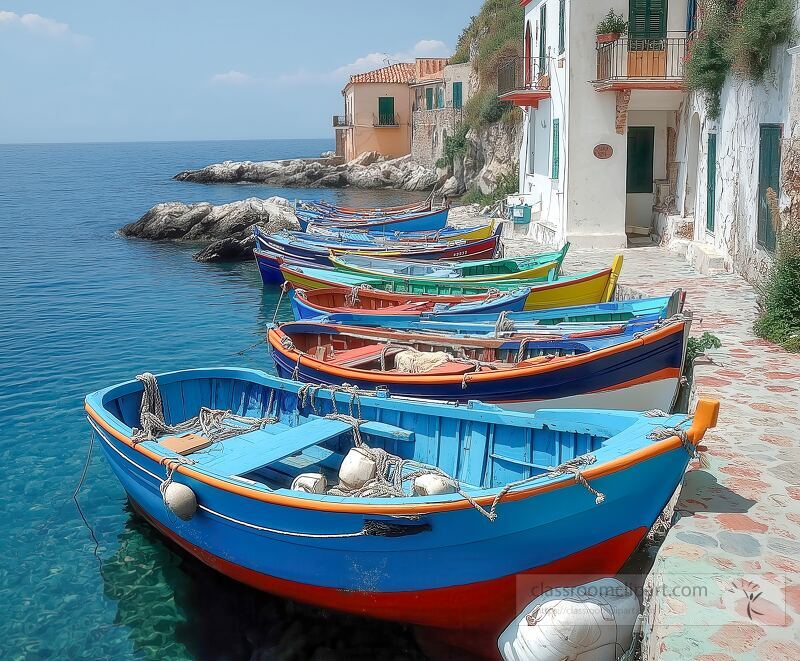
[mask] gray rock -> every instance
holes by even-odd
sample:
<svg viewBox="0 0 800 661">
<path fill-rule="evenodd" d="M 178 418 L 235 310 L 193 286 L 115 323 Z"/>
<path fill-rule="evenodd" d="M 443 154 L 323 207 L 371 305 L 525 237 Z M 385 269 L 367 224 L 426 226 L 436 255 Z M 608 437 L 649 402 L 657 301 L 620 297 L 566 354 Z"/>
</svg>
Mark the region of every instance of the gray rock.
<svg viewBox="0 0 800 661">
<path fill-rule="evenodd" d="M 251 258 L 253 246 L 252 229 L 255 224 L 261 226 L 268 232 L 275 232 L 285 229 L 300 229 L 291 203 L 281 197 L 268 199 L 250 198 L 241 201 L 215 206 L 208 203 L 185 204 L 178 202 L 171 202 L 155 205 L 137 221 L 124 226 L 120 231 L 123 236 L 155 240 L 174 240 L 211 244 L 195 257 L 200 261 L 225 261 Z"/>
<path fill-rule="evenodd" d="M 373 152 L 367 152 L 343 165 L 338 159 L 330 159 L 330 163 L 315 159 L 295 159 L 283 161 L 253 162 L 249 161 L 212 164 L 200 169 L 181 172 L 173 177 L 178 180 L 202 183 L 222 183 L 243 182 L 302 187 L 335 187 L 350 186 L 369 189 L 388 188 L 416 191 L 429 190 L 437 184 L 442 176 L 434 170 L 414 163 L 409 155 L 391 159 Z"/>
</svg>

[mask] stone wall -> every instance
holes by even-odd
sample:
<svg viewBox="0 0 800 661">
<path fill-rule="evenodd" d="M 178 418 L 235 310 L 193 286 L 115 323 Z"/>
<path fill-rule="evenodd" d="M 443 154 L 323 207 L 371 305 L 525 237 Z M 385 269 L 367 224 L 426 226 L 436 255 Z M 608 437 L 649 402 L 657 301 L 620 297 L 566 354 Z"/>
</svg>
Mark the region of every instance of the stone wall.
<svg viewBox="0 0 800 661">
<path fill-rule="evenodd" d="M 452 135 L 462 118 L 462 110 L 447 107 L 438 109 L 414 111 L 412 115 L 412 161 L 427 167 L 433 167 L 442 154 L 444 139 L 447 135 Z"/>
</svg>

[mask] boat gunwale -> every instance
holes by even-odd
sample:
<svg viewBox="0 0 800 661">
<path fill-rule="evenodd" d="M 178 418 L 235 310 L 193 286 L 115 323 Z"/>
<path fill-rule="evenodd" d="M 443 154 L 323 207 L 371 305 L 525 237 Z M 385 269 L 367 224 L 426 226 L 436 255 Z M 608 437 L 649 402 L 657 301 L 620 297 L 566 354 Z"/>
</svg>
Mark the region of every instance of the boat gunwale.
<svg viewBox="0 0 800 661">
<path fill-rule="evenodd" d="M 472 507 L 471 503 L 462 498 L 431 502 L 366 503 L 359 499 L 330 496 L 325 500 L 312 498 L 311 494 L 291 495 L 244 484 L 183 463 L 173 463 L 175 472 L 217 489 L 251 499 L 276 505 L 308 510 L 367 515 L 422 515 L 461 510 Z M 581 473 L 587 481 L 613 474 L 683 446 L 683 442 L 676 434 L 635 450 L 585 468 Z M 162 464 L 169 456 L 156 453 L 141 443 L 135 443 L 129 435 L 133 431 L 120 420 L 118 425 L 113 425 L 94 409 L 90 400 L 98 400 L 101 407 L 105 397 L 115 389 L 127 386 L 135 387 L 136 381 L 132 380 L 91 393 L 85 398 L 84 407 L 88 418 L 129 448 L 157 463 Z M 701 400 L 691 426 L 686 432 L 689 442 L 696 447 L 708 428 L 716 426 L 719 404 L 716 400 Z M 575 481 L 568 476 L 561 476 L 567 479 L 552 478 L 546 483 L 507 492 L 502 502 L 514 502 L 575 485 Z M 289 391 L 277 378 L 249 368 L 231 368 L 230 372 L 256 374 L 274 381 L 270 387 Z M 502 410 L 504 425 L 518 421 L 522 427 L 528 415 Z M 474 497 L 475 502 L 483 506 L 492 504 L 497 494 L 491 493 Z M 609 439 L 627 432 L 633 427 L 641 424 L 644 416 L 640 414 L 623 430 Z M 476 408 L 471 410 L 480 418 L 480 413 L 497 412 L 495 408 Z M 345 402 L 350 397 L 347 393 L 334 393 L 333 397 Z M 182 370 L 181 373 L 215 371 L 221 368 L 208 368 L 199 370 Z M 427 406 L 431 402 L 419 402 L 403 400 L 403 404 Z M 103 409 L 106 414 L 117 421 L 117 417 Z M 660 419 L 652 418 L 654 425 Z M 121 430 L 131 430 L 128 434 Z"/>
</svg>

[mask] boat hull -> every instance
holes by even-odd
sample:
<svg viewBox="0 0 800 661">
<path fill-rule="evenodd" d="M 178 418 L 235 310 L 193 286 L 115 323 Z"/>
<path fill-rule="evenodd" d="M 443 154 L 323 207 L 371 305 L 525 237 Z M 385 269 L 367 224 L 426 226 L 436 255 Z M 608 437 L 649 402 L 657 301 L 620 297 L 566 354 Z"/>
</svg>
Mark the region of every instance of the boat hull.
<svg viewBox="0 0 800 661">
<path fill-rule="evenodd" d="M 492 523 L 470 508 L 422 515 L 430 528 L 416 535 L 397 537 L 310 538 L 281 536 L 257 530 L 253 526 L 323 533 L 361 529 L 365 515 L 353 513 L 334 514 L 281 506 L 222 491 L 182 474 L 180 481 L 194 490 L 202 508 L 187 522 L 167 512 L 158 489 L 166 469 L 119 441 L 99 425 L 94 425 L 110 465 L 136 507 L 153 526 L 209 566 L 241 582 L 270 593 L 327 608 L 401 622 L 445 629 L 493 630 L 506 624 L 543 584 L 583 583 L 591 575 L 606 576 L 617 572 L 665 506 L 688 463 L 688 456 L 680 446 L 617 472 L 592 480 L 592 485 L 607 495 L 602 507 L 577 483 L 522 500 L 504 502 L 498 507 L 498 519 Z"/>
<path fill-rule="evenodd" d="M 444 377 L 421 374 L 404 374 L 339 367 L 305 355 L 301 356 L 292 348 L 281 345 L 283 334 L 272 328 L 267 336 L 278 375 L 311 383 L 337 384 L 348 383 L 365 390 L 385 389 L 394 395 L 454 402 L 477 400 L 497 405 L 508 410 L 533 411 L 543 408 L 567 408 L 580 407 L 625 410 L 670 409 L 676 397 L 683 363 L 685 338 L 688 332 L 687 324 L 682 323 L 655 330 L 638 339 L 633 339 L 609 348 L 593 351 L 560 364 L 555 363 L 542 367 L 504 369 L 493 372 Z M 371 329 L 357 329 L 363 336 Z M 331 326 L 335 335 L 337 327 Z"/>
<path fill-rule="evenodd" d="M 393 216 L 377 219 L 337 218 L 331 218 L 320 216 L 305 215 L 300 211 L 297 216 L 302 231 L 307 231 L 310 225 L 317 224 L 326 228 L 333 228 L 365 230 L 371 233 L 413 232 L 428 231 L 437 231 L 446 227 L 449 213 L 449 208 L 435 211 L 422 213 Z"/>
</svg>

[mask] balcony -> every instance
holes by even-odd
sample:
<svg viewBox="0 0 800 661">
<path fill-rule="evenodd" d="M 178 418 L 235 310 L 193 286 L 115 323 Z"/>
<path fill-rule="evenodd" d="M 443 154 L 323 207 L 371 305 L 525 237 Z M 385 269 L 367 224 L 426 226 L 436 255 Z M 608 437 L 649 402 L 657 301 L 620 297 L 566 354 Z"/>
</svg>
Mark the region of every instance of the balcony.
<svg viewBox="0 0 800 661">
<path fill-rule="evenodd" d="M 352 126 L 352 122 L 349 117 L 345 116 L 334 115 L 332 123 L 334 128 L 347 128 Z"/>
<path fill-rule="evenodd" d="M 685 33 L 669 33 L 665 38 L 637 38 L 623 37 L 607 43 L 598 43 L 596 47 L 596 79 L 592 82 L 598 91 L 614 91 L 639 89 L 660 90 L 684 90 L 684 69 L 687 58 L 689 41 Z"/>
<path fill-rule="evenodd" d="M 377 115 L 373 115 L 373 126 L 377 128 L 388 128 L 399 127 L 399 115 L 382 113 Z"/>
<path fill-rule="evenodd" d="M 503 101 L 509 101 L 519 106 L 532 107 L 537 108 L 539 101 L 550 97 L 550 85 L 549 64 L 550 58 L 528 57 L 516 57 L 508 60 L 498 68 L 498 98 Z"/>
</svg>

